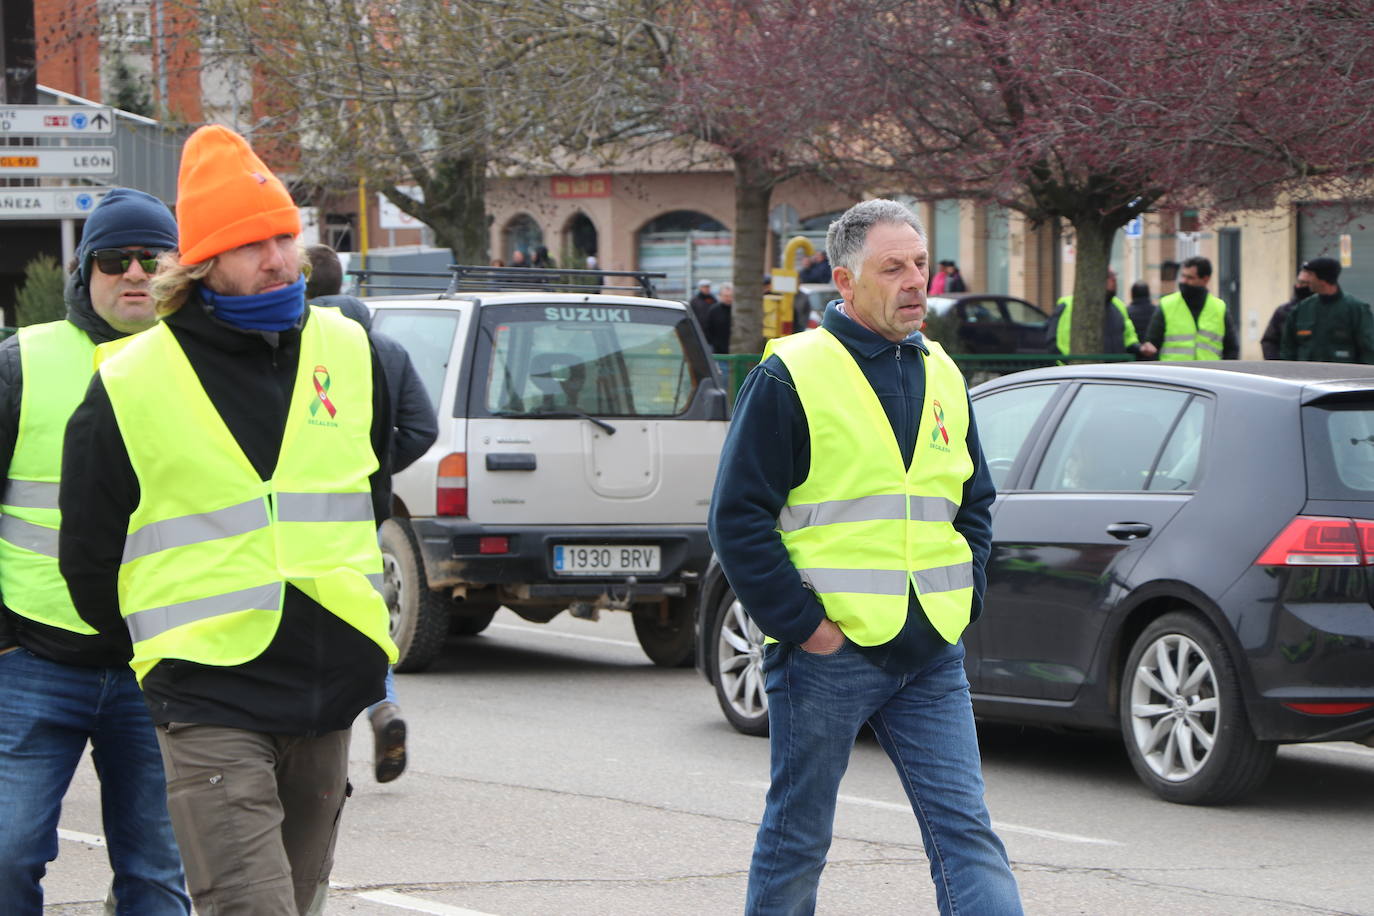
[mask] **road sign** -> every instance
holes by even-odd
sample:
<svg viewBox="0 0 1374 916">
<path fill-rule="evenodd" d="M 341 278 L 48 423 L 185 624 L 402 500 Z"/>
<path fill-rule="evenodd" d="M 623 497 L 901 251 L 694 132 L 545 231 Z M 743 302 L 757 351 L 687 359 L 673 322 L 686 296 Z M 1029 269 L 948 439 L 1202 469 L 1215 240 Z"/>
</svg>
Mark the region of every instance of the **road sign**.
<svg viewBox="0 0 1374 916">
<path fill-rule="evenodd" d="M 115 122 L 113 110 L 107 107 L 16 105 L 0 105 L 0 135 L 17 136 L 40 135 L 57 135 L 74 136 L 109 135 L 114 132 Z"/>
<path fill-rule="evenodd" d="M 1129 221 L 1125 227 L 1125 237 L 1130 238 L 1141 238 L 1143 230 L 1143 222 L 1142 217 L 1138 216 Z"/>
<path fill-rule="evenodd" d="M 69 188 L 50 188 L 0 188 L 0 220 L 28 219 L 85 218 L 110 188 L 103 187 Z"/>
<path fill-rule="evenodd" d="M 116 151 L 114 147 L 0 147 L 0 176 L 18 177 L 87 176 L 111 176 L 115 174 Z"/>
</svg>

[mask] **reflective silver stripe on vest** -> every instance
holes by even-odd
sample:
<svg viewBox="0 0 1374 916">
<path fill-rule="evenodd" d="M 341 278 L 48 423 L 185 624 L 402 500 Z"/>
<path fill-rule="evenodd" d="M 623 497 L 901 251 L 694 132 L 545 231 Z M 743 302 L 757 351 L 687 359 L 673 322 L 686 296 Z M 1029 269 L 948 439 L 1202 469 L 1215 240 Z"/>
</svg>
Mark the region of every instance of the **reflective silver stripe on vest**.
<svg viewBox="0 0 1374 916">
<path fill-rule="evenodd" d="M 282 493 L 277 494 L 278 520 L 282 522 L 337 522 L 374 521 L 371 493 Z"/>
<path fill-rule="evenodd" d="M 905 519 L 904 505 L 906 501 L 899 493 L 817 503 L 786 506 L 779 515 L 778 525 L 781 531 L 789 532 L 808 527 L 839 523 Z M 941 497 L 910 496 L 910 519 L 918 521 L 952 522 L 958 510 L 958 504 Z"/>
<path fill-rule="evenodd" d="M 159 551 L 234 536 L 266 527 L 269 520 L 263 499 L 256 499 L 208 513 L 183 516 L 151 523 L 129 534 L 126 539 L 122 562 L 127 563 Z"/>
<path fill-rule="evenodd" d="M 1183 334 L 1181 335 L 1167 335 L 1163 338 L 1165 343 L 1176 343 L 1191 344 L 1194 339 L 1194 335 L 1188 334 Z"/>
<path fill-rule="evenodd" d="M 2 503 L 14 507 L 58 510 L 59 506 L 58 502 L 59 484 L 9 478 Z"/>
<path fill-rule="evenodd" d="M 1214 342 L 1215 344 L 1220 345 L 1223 341 L 1223 336 L 1207 330 L 1199 328 L 1197 333 L 1201 337 L 1208 341 Z"/>
<path fill-rule="evenodd" d="M 35 524 L 10 515 L 0 516 L 0 538 L 16 546 L 56 559 L 58 555 L 58 546 L 59 534 L 58 530 Z"/>
<path fill-rule="evenodd" d="M 140 611 L 131 614 L 124 619 L 134 643 L 150 639 L 174 628 L 214 617 L 247 610 L 275 608 L 279 606 L 282 585 L 271 584 Z"/>
<path fill-rule="evenodd" d="M 908 587 L 906 573 L 900 570 L 887 570 L 806 568 L 798 570 L 802 578 L 816 593 L 850 593 L 895 596 L 906 595 Z"/>
<path fill-rule="evenodd" d="M 971 562 L 967 562 L 943 567 L 938 567 L 914 572 L 918 593 L 923 594 L 951 591 L 963 588 L 970 588 L 974 587 L 973 567 Z"/>
</svg>

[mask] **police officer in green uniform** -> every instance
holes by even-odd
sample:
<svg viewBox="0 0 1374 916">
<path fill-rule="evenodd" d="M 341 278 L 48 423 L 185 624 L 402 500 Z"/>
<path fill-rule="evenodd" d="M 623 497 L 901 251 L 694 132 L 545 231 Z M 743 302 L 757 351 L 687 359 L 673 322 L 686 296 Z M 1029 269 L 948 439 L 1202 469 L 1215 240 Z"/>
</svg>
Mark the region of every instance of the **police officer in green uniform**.
<svg viewBox="0 0 1374 916">
<path fill-rule="evenodd" d="M 1310 287 L 1314 294 L 1299 302 L 1288 315 L 1281 338 L 1279 358 L 1287 360 L 1317 361 L 1374 364 L 1374 321 L 1368 304 L 1345 293 L 1337 283 L 1342 267 L 1334 258 L 1323 257 L 1304 262 L 1297 281 Z"/>
</svg>

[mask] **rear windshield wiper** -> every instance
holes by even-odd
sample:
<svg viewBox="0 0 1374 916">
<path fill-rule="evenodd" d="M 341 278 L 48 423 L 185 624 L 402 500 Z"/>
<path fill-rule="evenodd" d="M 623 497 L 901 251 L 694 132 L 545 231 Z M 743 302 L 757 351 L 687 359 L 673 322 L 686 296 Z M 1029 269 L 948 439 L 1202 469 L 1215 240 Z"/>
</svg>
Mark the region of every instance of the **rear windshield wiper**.
<svg viewBox="0 0 1374 916">
<path fill-rule="evenodd" d="M 613 436 L 616 432 L 616 428 L 607 422 L 582 411 L 566 409 L 558 409 L 556 410 L 535 410 L 525 412 L 522 416 L 548 418 L 579 418 L 591 422 Z"/>
</svg>

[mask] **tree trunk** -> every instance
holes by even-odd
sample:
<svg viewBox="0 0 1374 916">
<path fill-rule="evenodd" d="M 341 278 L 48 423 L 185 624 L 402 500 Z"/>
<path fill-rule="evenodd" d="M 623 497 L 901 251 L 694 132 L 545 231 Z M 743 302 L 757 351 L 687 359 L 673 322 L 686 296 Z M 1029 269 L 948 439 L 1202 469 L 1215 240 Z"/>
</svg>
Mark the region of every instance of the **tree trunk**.
<svg viewBox="0 0 1374 916">
<path fill-rule="evenodd" d="M 425 223 L 434 231 L 436 243 L 451 250 L 457 264 L 486 265 L 488 261 L 489 223 L 485 207 L 486 156 L 480 152 L 460 157 L 447 157 L 436 162 L 429 182 L 424 188 L 425 202 L 399 201 L 388 195 L 401 209 Z"/>
<path fill-rule="evenodd" d="M 1103 326 L 1103 308 L 1111 251 L 1115 230 L 1103 225 L 1095 215 L 1073 220 L 1076 250 L 1070 349 L 1072 353 L 1099 354 L 1104 353 Z"/>
<path fill-rule="evenodd" d="M 765 162 L 747 155 L 737 154 L 733 157 L 736 180 L 735 207 L 735 229 L 733 239 L 733 281 L 735 289 L 730 346 L 731 353 L 760 353 L 763 348 L 762 325 L 762 279 L 766 271 L 766 254 L 769 208 L 774 179 Z"/>
</svg>

